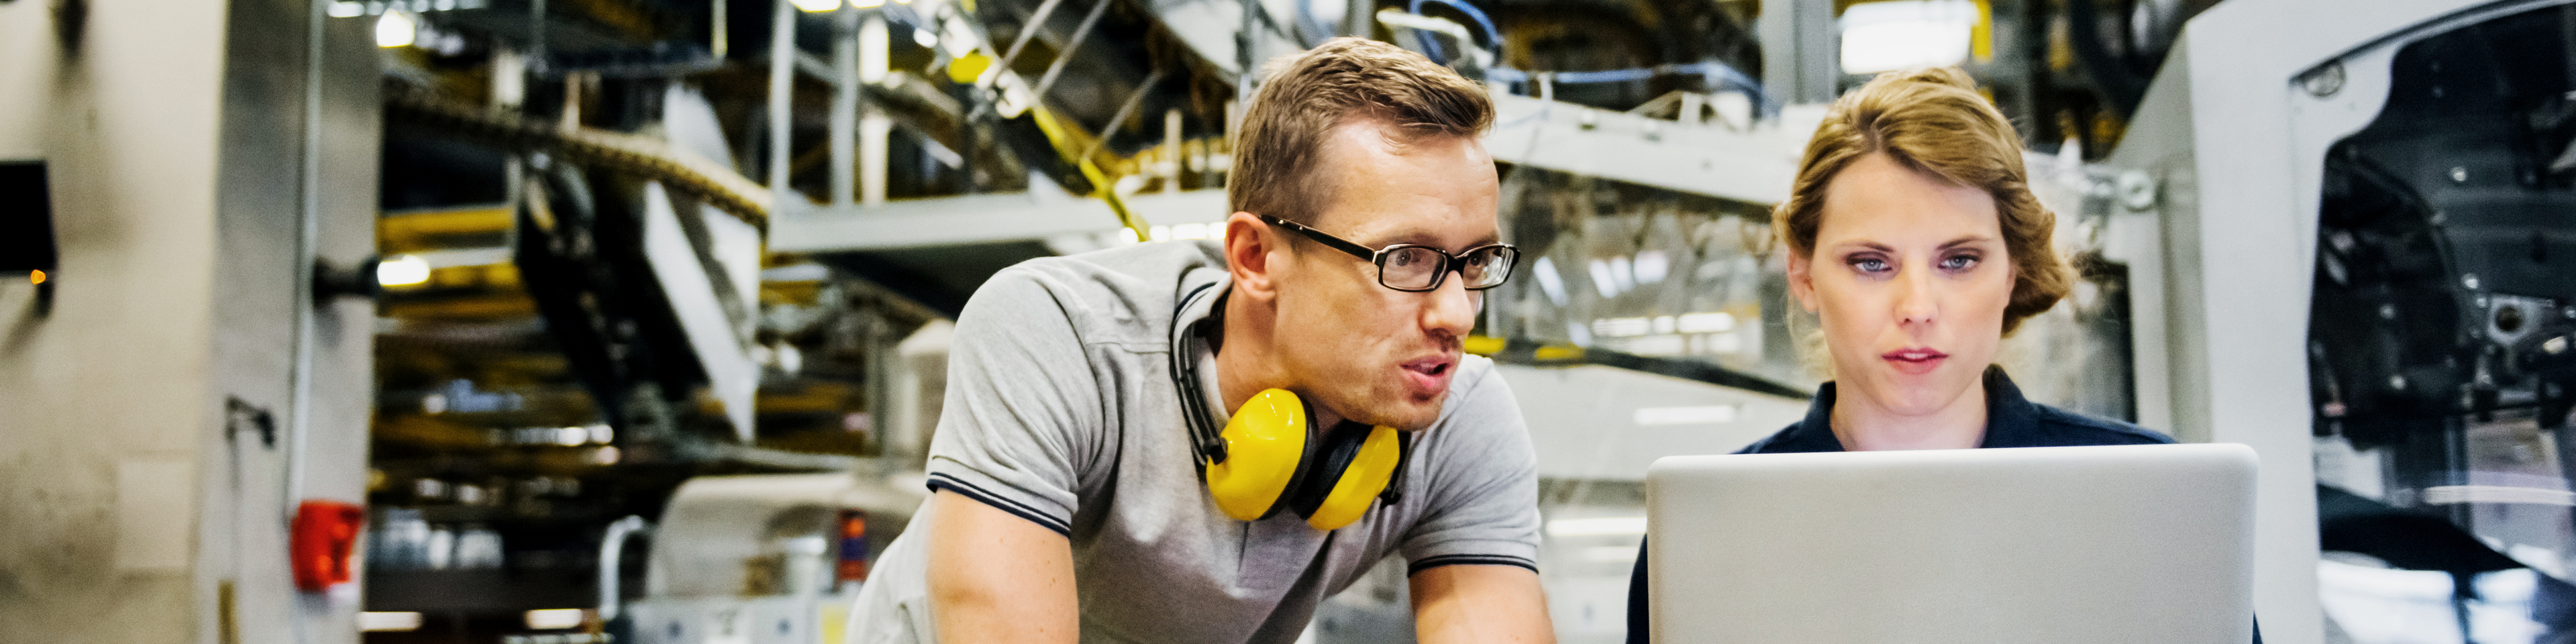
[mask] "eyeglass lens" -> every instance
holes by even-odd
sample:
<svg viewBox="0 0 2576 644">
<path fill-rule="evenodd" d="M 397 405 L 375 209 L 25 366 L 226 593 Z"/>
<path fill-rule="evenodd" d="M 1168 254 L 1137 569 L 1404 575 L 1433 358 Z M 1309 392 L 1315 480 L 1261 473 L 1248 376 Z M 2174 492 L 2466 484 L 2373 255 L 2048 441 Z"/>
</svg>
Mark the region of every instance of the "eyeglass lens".
<svg viewBox="0 0 2576 644">
<path fill-rule="evenodd" d="M 1430 289 L 1450 268 L 1443 253 L 1428 247 L 1408 246 L 1389 249 L 1380 259 L 1381 283 L 1391 288 L 1413 290 Z M 1464 287 L 1470 290 L 1489 288 L 1503 282 L 1511 273 L 1511 251 L 1508 247 L 1491 246 L 1473 250 L 1455 260 L 1458 264 L 1455 268 L 1464 280 Z"/>
</svg>

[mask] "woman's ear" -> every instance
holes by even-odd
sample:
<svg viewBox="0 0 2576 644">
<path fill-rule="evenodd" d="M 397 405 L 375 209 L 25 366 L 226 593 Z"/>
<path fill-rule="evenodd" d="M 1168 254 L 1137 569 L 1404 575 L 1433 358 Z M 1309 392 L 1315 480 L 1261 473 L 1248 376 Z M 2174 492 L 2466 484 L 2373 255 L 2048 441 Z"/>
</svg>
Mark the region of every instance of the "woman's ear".
<svg viewBox="0 0 2576 644">
<path fill-rule="evenodd" d="M 1234 293 L 1263 303 L 1276 298 L 1277 273 L 1273 270 L 1281 267 L 1281 262 L 1274 261 L 1274 251 L 1280 250 L 1274 232 L 1254 215 L 1246 212 L 1235 212 L 1223 224 L 1222 242 Z"/>
<path fill-rule="evenodd" d="M 1819 310 L 1811 274 L 1812 255 L 1804 255 L 1791 251 L 1787 259 L 1787 276 L 1791 294 L 1808 313 L 1815 313 Z"/>
</svg>

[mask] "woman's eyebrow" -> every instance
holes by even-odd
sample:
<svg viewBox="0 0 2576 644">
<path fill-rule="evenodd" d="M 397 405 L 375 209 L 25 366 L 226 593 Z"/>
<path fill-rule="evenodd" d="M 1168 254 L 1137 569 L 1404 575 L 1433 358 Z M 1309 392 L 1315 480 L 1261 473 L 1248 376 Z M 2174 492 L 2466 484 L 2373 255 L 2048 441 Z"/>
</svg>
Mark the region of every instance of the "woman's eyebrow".
<svg viewBox="0 0 2576 644">
<path fill-rule="evenodd" d="M 1961 246 L 1986 242 L 1991 241 L 1993 238 L 1981 235 L 1973 235 L 1962 237 L 1942 244 L 1939 248 L 1945 250 Z"/>
<path fill-rule="evenodd" d="M 1891 253 L 1895 252 L 1895 248 L 1879 242 L 1867 240 L 1850 240 L 1836 243 L 1833 246 L 1839 249 L 1847 249 L 1853 247 L 1862 250 L 1868 250 Z"/>
</svg>

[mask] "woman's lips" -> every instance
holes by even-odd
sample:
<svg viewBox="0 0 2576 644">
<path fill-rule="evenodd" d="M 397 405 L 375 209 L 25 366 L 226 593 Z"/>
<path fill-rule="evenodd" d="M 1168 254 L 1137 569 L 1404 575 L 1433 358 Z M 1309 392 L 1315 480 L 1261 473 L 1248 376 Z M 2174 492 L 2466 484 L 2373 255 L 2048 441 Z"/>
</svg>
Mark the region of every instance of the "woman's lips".
<svg viewBox="0 0 2576 644">
<path fill-rule="evenodd" d="M 1455 359 L 1444 356 L 1412 360 L 1401 365 L 1409 380 L 1420 393 L 1428 395 L 1436 395 L 1445 391 L 1455 371 Z"/>
<path fill-rule="evenodd" d="M 1948 354 L 1929 348 L 1907 348 L 1882 354 L 1883 359 L 1900 372 L 1916 375 L 1926 374 L 1938 368 L 1947 358 Z"/>
</svg>

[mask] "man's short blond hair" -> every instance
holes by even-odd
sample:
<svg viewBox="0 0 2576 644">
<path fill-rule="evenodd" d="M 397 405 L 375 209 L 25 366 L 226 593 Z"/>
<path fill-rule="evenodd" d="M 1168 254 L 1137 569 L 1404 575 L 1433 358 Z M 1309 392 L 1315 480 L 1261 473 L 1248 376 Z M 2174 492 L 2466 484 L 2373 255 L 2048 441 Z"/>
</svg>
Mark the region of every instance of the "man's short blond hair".
<svg viewBox="0 0 2576 644">
<path fill-rule="evenodd" d="M 1264 214 L 1309 224 L 1329 202 L 1328 193 L 1335 188 L 1320 180 L 1319 165 L 1330 130 L 1358 118 L 1385 121 L 1401 143 L 1431 136 L 1475 137 L 1492 124 L 1494 108 L 1483 87 L 1416 53 L 1383 42 L 1343 36 L 1304 53 L 1274 61 L 1267 80 L 1246 109 L 1234 143 L 1232 169 L 1226 184 L 1231 211 Z"/>
<path fill-rule="evenodd" d="M 1909 170 L 1988 193 L 1996 203 L 2002 234 L 2016 275 L 2004 318 L 2003 332 L 2010 334 L 2021 322 L 2050 308 L 2071 290 L 2074 275 L 2053 248 L 2054 214 L 2041 205 L 2029 188 L 2020 139 L 2008 120 L 1975 89 L 1974 81 L 1959 69 L 1944 67 L 1885 73 L 1834 102 L 1804 152 L 1790 198 L 1773 209 L 1773 227 L 1786 249 L 1800 257 L 1812 257 L 1821 223 L 1824 202 L 1831 180 L 1858 158 L 1880 152 Z"/>
</svg>

